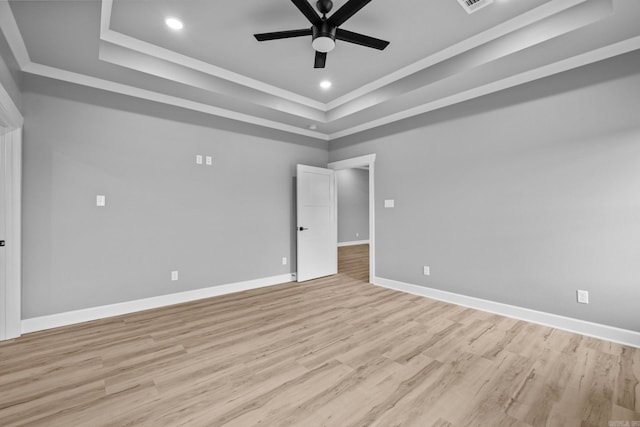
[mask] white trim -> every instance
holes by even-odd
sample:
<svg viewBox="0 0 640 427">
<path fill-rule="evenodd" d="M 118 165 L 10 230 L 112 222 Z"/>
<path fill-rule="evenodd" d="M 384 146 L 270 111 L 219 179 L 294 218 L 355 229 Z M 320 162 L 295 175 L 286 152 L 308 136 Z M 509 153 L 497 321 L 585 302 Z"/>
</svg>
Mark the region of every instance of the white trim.
<svg viewBox="0 0 640 427">
<path fill-rule="evenodd" d="M 419 105 L 331 133 L 314 132 L 305 128 L 192 101 L 155 92 L 137 89 L 131 94 L 130 86 L 37 64 L 31 62 L 22 37 L 8 2 L 0 0 L 0 26 L 15 57 L 23 71 L 110 91 L 127 94 L 140 98 L 177 106 L 209 114 L 327 141 L 337 139 L 391 123 L 518 85 L 629 52 L 640 48 L 640 36 L 635 37 L 559 61 L 475 88 Z M 376 85 L 384 85 L 424 68 L 439 58 L 444 59 L 453 52 L 447 49 L 467 50 L 479 41 L 495 39 L 499 35 L 511 32 L 529 23 L 534 22 L 588 1 L 589 0 L 554 0 L 514 18 L 486 32 L 482 33 L 386 76 L 351 93 L 361 91 L 365 94 L 374 90 Z M 101 20 L 101 33 L 106 34 L 108 38 L 116 33 L 108 28 L 112 4 L 112 0 L 103 0 Z M 329 110 L 336 107 L 337 98 L 319 110 Z M 122 40 L 111 40 L 104 43 L 115 42 L 119 44 Z"/>
<path fill-rule="evenodd" d="M 329 163 L 328 166 L 329 168 L 337 170 L 348 169 L 356 168 L 364 166 L 370 166 L 374 163 L 376 158 L 376 154 L 370 154 L 352 158 L 346 159 Z"/>
<path fill-rule="evenodd" d="M 12 52 L 19 66 L 22 68 L 26 65 L 31 62 L 29 55 L 20 32 L 8 1 L 1 0 L 0 3 L 0 29 L 3 33 Z"/>
<path fill-rule="evenodd" d="M 369 172 L 369 267 L 370 265 L 369 272 L 370 282 L 375 276 L 375 190 L 375 164 L 376 154 L 374 153 L 353 158 L 345 159 L 329 163 L 327 167 L 331 169 L 338 170 L 356 168 L 363 166 L 368 166 Z"/>
<path fill-rule="evenodd" d="M 4 139 L 5 164 L 5 223 L 6 246 L 2 249 L 6 251 L 5 275 L 5 324 L 4 339 L 10 339 L 20 336 L 21 330 L 21 215 L 22 149 L 22 128 L 12 129 L 0 137 L 0 139 Z"/>
<path fill-rule="evenodd" d="M 332 140 L 361 132 L 445 107 L 536 80 L 586 65 L 636 50 L 640 48 L 640 35 L 632 38 L 547 65 L 499 80 L 423 104 L 346 129 L 329 134 L 327 139 Z"/>
<path fill-rule="evenodd" d="M 4 125 L 5 127 L 12 128 L 17 128 L 22 126 L 23 122 L 23 116 L 6 89 L 1 83 L 0 86 L 0 126 Z"/>
<path fill-rule="evenodd" d="M 113 5 L 113 0 L 102 0 L 101 11 L 100 39 L 106 42 L 190 68 L 229 81 L 267 93 L 275 96 L 325 112 L 330 111 L 340 106 L 433 65 L 492 41 L 581 4 L 591 0 L 556 0 L 537 7 L 498 25 L 435 53 L 343 95 L 327 103 L 320 102 L 316 100 L 217 66 L 135 38 L 125 34 L 110 29 L 110 24 Z"/>
<path fill-rule="evenodd" d="M 0 330 L 0 340 L 14 338 L 20 336 L 21 302 L 21 197 L 22 167 L 22 132 L 23 116 L 4 86 L 0 83 L 0 126 L 5 126 L 0 133 L 0 150 L 4 150 L 4 175 L 0 181 L 0 185 L 4 186 L 4 200 L 2 205 L 5 210 L 5 234 L 6 246 L 2 249 L 5 253 L 5 273 L 4 288 L 0 292 L 4 292 L 4 306 L 1 311 L 5 317 L 4 330 Z M 2 14 L 8 6 L 0 1 L 0 24 L 5 25 L 6 17 Z"/>
<path fill-rule="evenodd" d="M 242 113 L 174 96 L 168 95 L 86 75 L 68 71 L 35 63 L 29 63 L 23 70 L 24 72 L 90 87 L 175 106 L 212 115 L 217 116 L 296 134 L 324 140 L 329 139 L 326 134 Z"/>
<path fill-rule="evenodd" d="M 360 240 L 358 241 L 338 242 L 337 246 L 340 247 L 352 246 L 365 244 L 369 244 L 370 242 L 370 240 Z"/>
<path fill-rule="evenodd" d="M 137 300 L 84 309 L 27 319 L 22 320 L 22 333 L 27 333 L 95 320 L 152 309 L 228 294 L 238 292 L 286 283 L 293 281 L 293 273 L 276 276 L 216 286 Z"/>
<path fill-rule="evenodd" d="M 327 111 L 330 111 L 355 99 L 361 97 L 429 67 L 499 38 L 505 35 L 516 31 L 534 23 L 550 17 L 589 0 L 556 0 L 544 4 L 487 30 L 426 57 L 374 81 L 360 87 L 327 103 Z"/>
<path fill-rule="evenodd" d="M 176 52 L 109 29 L 113 0 L 102 0 L 102 10 L 100 39 L 107 42 L 177 64 L 251 88 L 255 89 L 268 94 L 316 109 L 323 112 L 327 111 L 326 104 L 308 97 L 283 89 L 246 76 Z"/>
<path fill-rule="evenodd" d="M 553 314 L 511 305 L 435 289 L 378 277 L 371 282 L 378 286 L 438 300 L 496 314 L 571 332 L 640 348 L 640 332 L 604 325 L 586 321 Z"/>
</svg>

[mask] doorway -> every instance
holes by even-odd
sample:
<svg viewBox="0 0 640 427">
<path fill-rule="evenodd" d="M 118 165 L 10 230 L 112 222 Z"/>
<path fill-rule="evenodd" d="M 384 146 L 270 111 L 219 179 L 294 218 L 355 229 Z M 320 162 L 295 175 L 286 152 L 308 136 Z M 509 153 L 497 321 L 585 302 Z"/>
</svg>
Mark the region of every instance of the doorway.
<svg viewBox="0 0 640 427">
<path fill-rule="evenodd" d="M 335 171 L 337 200 L 338 264 L 338 272 L 369 283 L 369 172 L 368 167 L 345 169 Z"/>
<path fill-rule="evenodd" d="M 375 276 L 375 190 L 374 186 L 375 180 L 375 154 L 362 156 L 329 163 L 327 168 L 335 170 L 337 174 L 341 171 L 352 170 L 362 171 L 363 173 L 355 172 L 352 177 L 360 175 L 357 179 L 361 180 L 364 172 L 368 178 L 368 227 L 367 238 L 350 226 L 343 228 L 343 235 L 338 235 L 338 241 L 343 241 L 339 246 L 339 264 L 342 263 L 344 270 L 356 275 L 362 280 L 372 282 Z M 368 263 L 368 277 L 362 274 L 362 270 L 365 270 Z M 340 229 L 340 212 L 338 212 L 338 226 Z M 339 200 L 336 207 L 340 210 Z M 340 189 L 338 185 L 338 200 Z"/>
</svg>

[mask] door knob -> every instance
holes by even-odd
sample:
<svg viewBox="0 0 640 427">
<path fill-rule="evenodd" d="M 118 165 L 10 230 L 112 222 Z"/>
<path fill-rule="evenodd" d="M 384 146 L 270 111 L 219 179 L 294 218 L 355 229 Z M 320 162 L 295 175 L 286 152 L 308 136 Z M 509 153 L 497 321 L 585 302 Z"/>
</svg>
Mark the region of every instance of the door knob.
<svg viewBox="0 0 640 427">
<path fill-rule="evenodd" d="M 308 230 L 308 228 L 306 228 L 301 226 L 301 227 L 298 228 L 299 232 L 300 231 Z"/>
</svg>

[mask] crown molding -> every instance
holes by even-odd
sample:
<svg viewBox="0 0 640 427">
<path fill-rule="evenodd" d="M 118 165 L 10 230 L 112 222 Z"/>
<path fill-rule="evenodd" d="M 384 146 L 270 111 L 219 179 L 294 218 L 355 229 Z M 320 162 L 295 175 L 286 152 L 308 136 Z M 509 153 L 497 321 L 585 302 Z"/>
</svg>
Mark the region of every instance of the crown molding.
<svg viewBox="0 0 640 427">
<path fill-rule="evenodd" d="M 307 122 L 318 123 L 327 123 L 327 116 L 325 112 L 256 90 L 250 87 L 238 84 L 195 69 L 185 65 L 166 60 L 143 52 L 133 51 L 126 47 L 101 40 L 99 45 L 98 58 L 102 61 L 161 78 L 165 80 L 197 89 L 209 94 L 239 100 L 245 103 L 268 109 L 275 112 L 305 119 Z"/>
<path fill-rule="evenodd" d="M 364 85 L 327 103 L 323 103 L 301 95 L 248 77 L 197 59 L 152 44 L 113 30 L 110 27 L 113 5 L 113 0 L 102 0 L 100 37 L 102 41 L 125 48 L 143 55 L 159 59 L 204 73 L 217 78 L 254 89 L 279 98 L 326 113 L 325 118 L 311 118 L 320 123 L 326 123 L 373 106 L 369 103 L 360 101 L 366 96 L 375 100 L 373 105 L 399 95 L 397 87 L 391 90 L 391 85 L 436 65 L 465 54 L 469 57 L 474 57 L 472 51 L 480 47 L 485 48 L 489 44 L 502 44 L 502 51 L 508 45 L 511 50 L 518 44 L 506 43 L 500 39 L 574 8 L 578 6 L 597 6 L 597 3 L 611 5 L 610 0 L 555 0 L 537 7 L 489 29 L 426 57 L 421 60 L 391 73 L 379 79 Z M 550 38 L 552 32 L 538 31 L 536 37 Z M 476 53 L 475 61 L 482 61 Z M 128 67 L 121 60 L 118 65 Z M 135 61 L 139 64 L 144 61 Z M 380 91 L 386 95 L 381 96 Z M 495 47 L 488 50 L 496 50 Z"/>
<path fill-rule="evenodd" d="M 343 130 L 329 134 L 329 140 L 337 139 L 422 114 L 475 98 L 566 71 L 636 50 L 640 48 L 640 35 L 614 44 L 531 70 L 443 98 L 417 106 L 412 108 Z"/>
<path fill-rule="evenodd" d="M 635 37 L 489 83 L 416 105 L 412 105 L 389 114 L 332 132 L 322 132 L 283 122 L 212 105 L 162 93 L 32 62 L 10 7 L 6 0 L 0 0 L 0 27 L 22 71 L 33 74 L 148 100 L 273 129 L 326 141 L 341 138 L 481 96 L 632 51 L 640 48 L 640 36 Z M 434 65 L 453 55 L 467 52 L 475 46 L 494 40 L 498 37 L 511 34 L 531 22 L 556 15 L 566 9 L 588 3 L 611 4 L 611 0 L 556 0 L 541 6 L 450 48 L 422 60 L 361 88 L 362 94 L 370 93 L 379 85 L 398 80 Z M 132 45 L 134 54 L 146 54 L 178 66 L 173 52 L 109 30 L 111 16 L 112 0 L 102 0 L 101 34 L 106 36 L 104 43 Z M 304 106 L 317 114 L 301 113 L 292 115 L 304 118 L 316 123 L 329 123 L 327 110 L 335 100 L 320 109 Z M 210 75 L 223 69 L 199 61 L 187 63 L 189 71 Z M 280 105 L 273 106 L 264 101 L 262 106 L 287 114 L 292 113 Z M 175 83 L 199 87 L 199 82 L 179 81 Z M 263 91 L 266 96 L 272 96 L 274 100 L 283 99 Z M 195 59 L 180 56 L 181 60 Z M 232 74 L 240 81 L 242 76 Z M 340 97 L 340 103 L 347 98 Z M 257 82 L 249 79 L 251 84 Z"/>
<path fill-rule="evenodd" d="M 327 141 L 329 136 L 323 133 L 293 126 L 278 122 L 225 109 L 202 103 L 189 100 L 107 80 L 73 72 L 31 62 L 24 67 L 23 71 L 31 74 L 59 80 L 138 98 L 174 106 L 247 123 Z"/>
<path fill-rule="evenodd" d="M 536 8 L 515 17 L 498 25 L 435 53 L 363 86 L 325 104 L 328 112 L 338 107 L 414 74 L 432 66 L 452 58 L 470 50 L 495 40 L 532 24 L 540 21 L 590 0 L 557 0 L 557 1 L 544 4 Z"/>
<path fill-rule="evenodd" d="M 11 50 L 17 62 L 21 69 L 26 65 L 31 62 L 27 49 L 14 17 L 13 13 L 7 0 L 0 0 L 0 29 L 4 35 Z"/>
<path fill-rule="evenodd" d="M 284 99 L 322 111 L 326 111 L 326 104 L 301 95 L 248 77 L 214 65 L 158 46 L 129 36 L 110 29 L 110 23 L 113 5 L 113 0 L 102 0 L 102 8 L 100 36 L 101 40 L 152 56 L 202 72 Z"/>
</svg>

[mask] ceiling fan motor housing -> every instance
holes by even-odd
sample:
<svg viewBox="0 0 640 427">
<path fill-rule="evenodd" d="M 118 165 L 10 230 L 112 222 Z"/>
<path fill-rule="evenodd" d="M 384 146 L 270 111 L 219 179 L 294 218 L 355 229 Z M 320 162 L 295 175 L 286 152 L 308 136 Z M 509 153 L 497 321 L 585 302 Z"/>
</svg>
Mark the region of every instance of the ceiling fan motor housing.
<svg viewBox="0 0 640 427">
<path fill-rule="evenodd" d="M 312 45 L 315 50 L 321 52 L 327 52 L 331 50 L 335 47 L 336 27 L 329 25 L 325 19 L 321 25 L 316 25 L 312 27 Z"/>
</svg>

